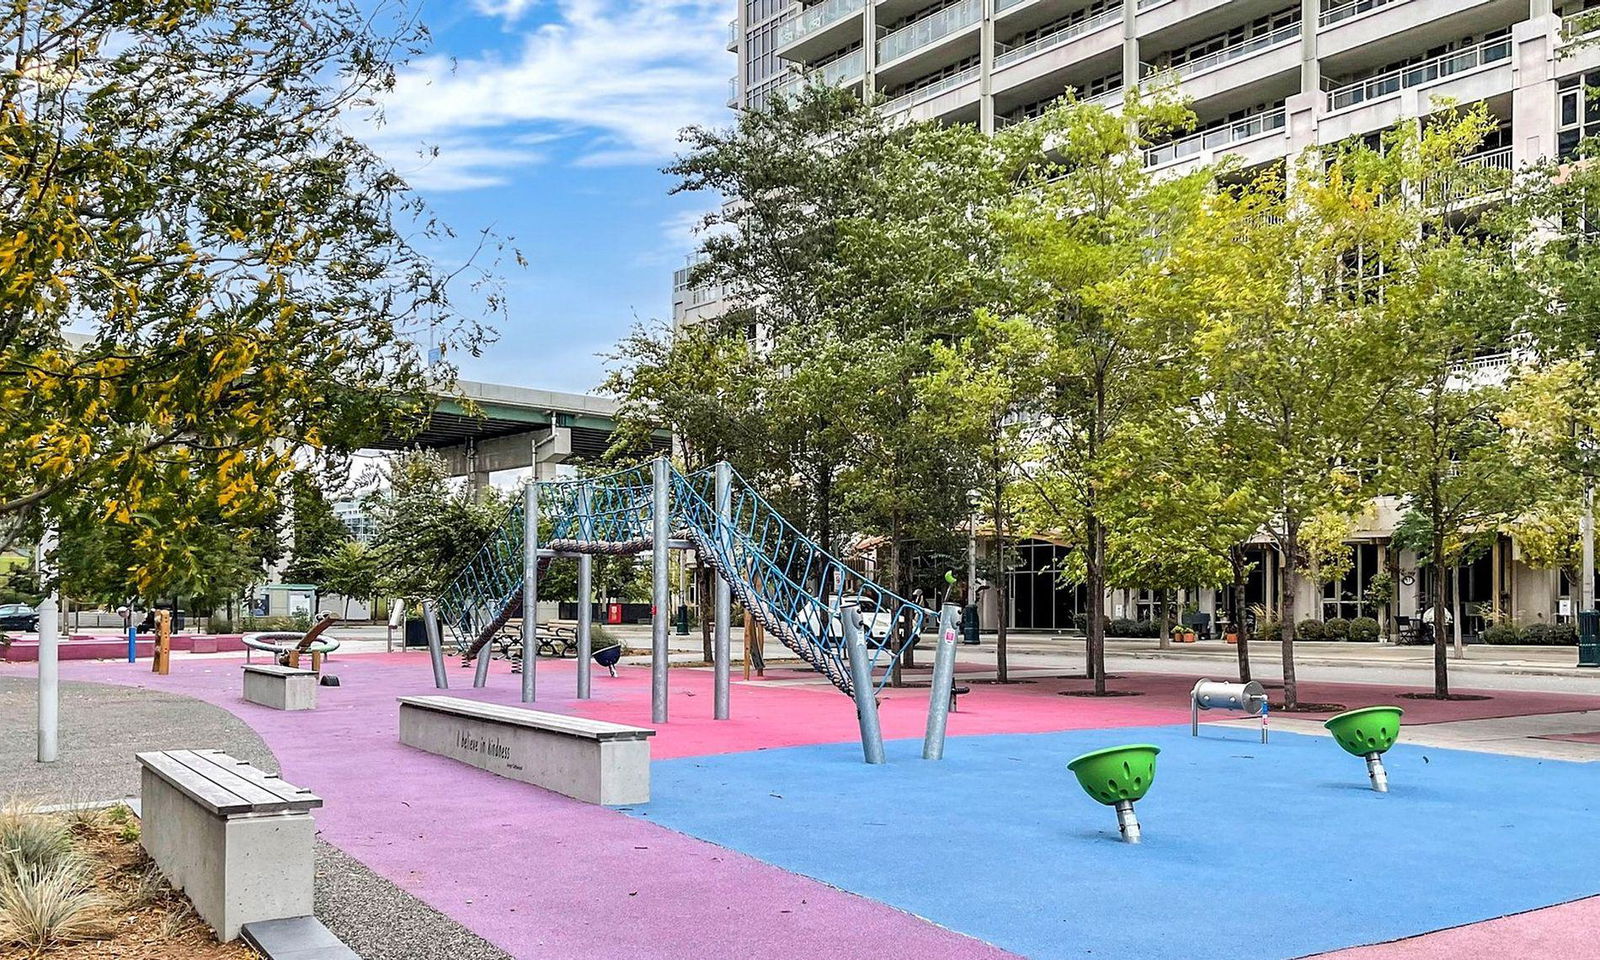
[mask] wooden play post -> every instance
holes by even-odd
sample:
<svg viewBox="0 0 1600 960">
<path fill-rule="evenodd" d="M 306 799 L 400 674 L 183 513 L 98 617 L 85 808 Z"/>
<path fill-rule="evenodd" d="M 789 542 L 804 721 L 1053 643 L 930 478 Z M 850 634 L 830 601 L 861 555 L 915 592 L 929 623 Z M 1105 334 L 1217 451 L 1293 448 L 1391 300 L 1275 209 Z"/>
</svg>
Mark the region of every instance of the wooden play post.
<svg viewBox="0 0 1600 960">
<path fill-rule="evenodd" d="M 156 625 L 154 652 L 152 663 L 152 672 L 161 675 L 168 675 L 170 663 L 171 621 L 171 612 L 166 610 L 158 610 L 155 617 Z"/>
</svg>

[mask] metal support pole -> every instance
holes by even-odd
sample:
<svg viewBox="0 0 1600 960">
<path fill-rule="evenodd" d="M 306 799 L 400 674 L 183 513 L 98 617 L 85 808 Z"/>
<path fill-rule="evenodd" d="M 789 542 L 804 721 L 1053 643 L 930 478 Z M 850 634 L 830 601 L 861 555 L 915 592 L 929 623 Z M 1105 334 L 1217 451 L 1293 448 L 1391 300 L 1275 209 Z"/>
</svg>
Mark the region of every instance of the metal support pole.
<svg viewBox="0 0 1600 960">
<path fill-rule="evenodd" d="M 577 627 L 578 637 L 578 661 L 576 694 L 579 700 L 591 698 L 592 642 L 592 555 L 585 553 L 578 557 L 577 595 L 578 605 Z M 587 484 L 580 487 L 578 500 L 579 516 L 579 540 L 591 541 L 591 490 Z"/>
<path fill-rule="evenodd" d="M 725 720 L 729 718 L 730 674 L 731 585 L 714 563 L 713 568 L 715 576 L 713 657 L 714 665 L 714 719 Z M 717 521 L 714 549 L 723 551 L 726 559 L 728 532 L 731 526 L 731 464 L 721 460 L 715 467 L 715 502 Z"/>
<path fill-rule="evenodd" d="M 931 682 L 930 701 L 922 758 L 929 760 L 942 760 L 954 675 L 957 629 L 961 612 L 960 605 L 946 602 L 940 612 L 934 668 Z"/>
<path fill-rule="evenodd" d="M 1367 767 L 1372 787 L 1376 792 L 1388 792 L 1388 782 L 1386 772 L 1381 760 L 1381 755 L 1375 752 L 1366 756 Z"/>
<path fill-rule="evenodd" d="M 653 492 L 652 520 L 653 596 L 654 607 L 652 619 L 652 720 L 656 723 L 668 723 L 668 623 L 670 616 L 669 554 L 670 518 L 669 462 L 664 458 L 657 458 L 652 464 Z"/>
<path fill-rule="evenodd" d="M 1124 841 L 1131 844 L 1137 844 L 1141 842 L 1140 826 L 1136 817 L 1132 801 L 1126 800 L 1120 800 L 1114 805 L 1118 818 L 1119 830 Z"/>
<path fill-rule="evenodd" d="M 521 702 L 527 703 L 535 701 L 536 691 L 538 585 L 539 504 L 537 479 L 531 477 L 524 487 L 524 565 L 521 678 Z"/>
<path fill-rule="evenodd" d="M 870 665 L 863 635 L 863 631 L 855 599 L 844 601 L 841 614 L 854 696 L 856 703 L 865 762 L 869 764 L 883 764 L 885 757 Z"/>
<path fill-rule="evenodd" d="M 423 603 L 424 630 L 427 636 L 430 658 L 432 663 L 436 689 L 448 689 L 448 682 L 442 647 L 441 629 L 435 603 L 430 600 Z"/>
<path fill-rule="evenodd" d="M 1593 610 L 1597 608 L 1595 589 L 1596 558 L 1595 484 L 1592 479 L 1588 482 L 1585 492 L 1585 500 L 1581 526 L 1581 577 L 1579 597 L 1580 601 L 1579 610 Z"/>
</svg>

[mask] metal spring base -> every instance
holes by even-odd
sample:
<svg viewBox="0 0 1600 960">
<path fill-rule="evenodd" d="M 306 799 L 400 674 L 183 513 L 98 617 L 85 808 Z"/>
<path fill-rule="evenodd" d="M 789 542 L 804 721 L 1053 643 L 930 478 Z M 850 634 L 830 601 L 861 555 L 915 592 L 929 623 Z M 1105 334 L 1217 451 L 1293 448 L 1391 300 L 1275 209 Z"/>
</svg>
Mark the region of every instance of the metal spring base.
<svg viewBox="0 0 1600 960">
<path fill-rule="evenodd" d="M 1381 760 L 1381 755 L 1375 752 L 1367 755 L 1366 759 L 1368 772 L 1373 791 L 1388 793 L 1388 782 L 1386 772 Z"/>
<path fill-rule="evenodd" d="M 1128 843 L 1136 844 L 1141 842 L 1140 826 L 1134 811 L 1133 802 L 1128 800 L 1122 800 L 1115 804 L 1120 832 L 1124 841 Z"/>
</svg>

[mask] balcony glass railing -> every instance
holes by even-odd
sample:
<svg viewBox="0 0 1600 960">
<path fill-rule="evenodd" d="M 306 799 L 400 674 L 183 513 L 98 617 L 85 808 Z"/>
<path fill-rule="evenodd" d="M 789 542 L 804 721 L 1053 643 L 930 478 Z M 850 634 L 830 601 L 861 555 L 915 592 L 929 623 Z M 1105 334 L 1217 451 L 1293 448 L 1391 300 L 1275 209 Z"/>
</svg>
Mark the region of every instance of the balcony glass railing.
<svg viewBox="0 0 1600 960">
<path fill-rule="evenodd" d="M 982 0 L 964 0 L 959 3 L 939 10 L 888 34 L 878 41 L 878 60 L 881 65 L 889 62 L 979 22 L 982 15 Z"/>
<path fill-rule="evenodd" d="M 727 49 L 732 50 L 737 48 L 739 41 L 739 24 L 737 18 L 729 22 L 728 26 Z"/>
<path fill-rule="evenodd" d="M 728 79 L 728 98 L 727 105 L 730 107 L 737 107 L 739 100 L 739 78 L 735 76 Z"/>
<path fill-rule="evenodd" d="M 996 68 L 1002 67 L 1064 44 L 1077 37 L 1082 36 L 1121 21 L 1123 13 L 1118 9 L 1112 9 L 1078 22 L 1067 25 L 1024 44 L 1013 47 L 997 44 L 997 48 L 1001 51 L 996 57 L 994 63 Z"/>
<path fill-rule="evenodd" d="M 1276 45 L 1296 39 L 1300 36 L 1300 24 L 1296 22 L 1277 29 L 1269 33 L 1256 36 L 1236 44 L 1169 68 L 1179 77 L 1185 77 L 1205 71 Z"/>
<path fill-rule="evenodd" d="M 774 44 L 781 47 L 807 36 L 863 10 L 865 6 L 865 0 L 825 0 L 825 2 L 804 8 L 798 15 L 779 25 L 774 35 Z"/>
<path fill-rule="evenodd" d="M 1029 0 L 995 0 L 995 10 L 997 14 L 1025 2 Z"/>
<path fill-rule="evenodd" d="M 1232 144 L 1284 129 L 1286 125 L 1286 109 L 1280 108 L 1255 115 L 1225 126 L 1215 128 L 1146 149 L 1145 166 L 1151 167 L 1222 148 Z"/>
<path fill-rule="evenodd" d="M 944 92 L 971 83 L 979 77 L 980 67 L 974 66 L 910 91 L 884 103 L 882 108 L 885 113 L 894 113 L 933 98 Z"/>
<path fill-rule="evenodd" d="M 1508 36 L 1487 41 L 1407 67 L 1391 71 L 1363 80 L 1330 89 L 1328 93 L 1330 109 L 1337 110 L 1389 96 L 1403 89 L 1422 85 L 1487 64 L 1511 58 L 1512 40 Z"/>
<path fill-rule="evenodd" d="M 776 93 L 791 99 L 803 89 L 808 78 L 820 84 L 836 86 L 858 79 L 864 74 L 864 50 L 858 49 L 851 53 L 812 70 L 803 76 L 794 76 L 784 81 L 775 89 Z"/>
<path fill-rule="evenodd" d="M 1124 90 L 1121 86 L 1084 99 L 1083 103 L 1107 108 L 1120 105 L 1124 97 Z"/>
<path fill-rule="evenodd" d="M 1513 156 L 1511 147 L 1504 147 L 1460 158 L 1454 170 L 1426 180 L 1423 185 L 1423 195 L 1426 201 L 1437 204 L 1485 196 L 1505 187 L 1510 179 L 1509 175 L 1513 169 Z"/>
<path fill-rule="evenodd" d="M 1593 34 L 1600 31 L 1600 8 L 1594 8 L 1575 13 L 1564 15 L 1561 20 L 1560 36 L 1563 42 L 1570 42 L 1575 39 Z"/>
<path fill-rule="evenodd" d="M 1351 0 L 1323 9 L 1319 15 L 1319 27 L 1327 27 L 1333 25 L 1361 13 L 1386 6 L 1404 0 Z"/>
</svg>

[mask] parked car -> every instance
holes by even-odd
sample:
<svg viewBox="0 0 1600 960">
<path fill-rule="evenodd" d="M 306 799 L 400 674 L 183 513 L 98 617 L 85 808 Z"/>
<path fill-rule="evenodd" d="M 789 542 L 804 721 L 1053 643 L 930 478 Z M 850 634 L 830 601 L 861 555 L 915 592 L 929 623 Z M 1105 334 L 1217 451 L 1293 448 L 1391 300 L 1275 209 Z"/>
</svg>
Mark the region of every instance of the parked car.
<svg viewBox="0 0 1600 960">
<path fill-rule="evenodd" d="M 38 614 L 33 608 L 25 604 L 0 605 L 0 630 L 37 631 L 38 625 Z"/>
</svg>

